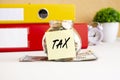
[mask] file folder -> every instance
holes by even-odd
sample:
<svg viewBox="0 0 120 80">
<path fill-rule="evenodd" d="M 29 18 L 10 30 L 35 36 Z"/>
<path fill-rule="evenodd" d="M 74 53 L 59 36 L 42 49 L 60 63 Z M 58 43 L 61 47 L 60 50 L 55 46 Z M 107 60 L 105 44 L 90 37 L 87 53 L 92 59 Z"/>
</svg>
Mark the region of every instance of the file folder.
<svg viewBox="0 0 120 80">
<path fill-rule="evenodd" d="M 8 24 L 23 23 L 46 23 L 50 21 L 51 20 L 73 20 L 74 22 L 75 18 L 75 6 L 71 4 L 0 4 L 0 24 L 2 23 L 6 24 L 10 23 Z"/>
<path fill-rule="evenodd" d="M 48 30 L 49 26 L 49 24 L 47 23 L 28 23 L 30 24 L 26 23 L 28 24 L 0 24 L 0 52 L 16 51 L 34 51 L 43 50 L 42 45 L 42 39 L 44 35 L 44 33 Z M 87 24 L 85 23 L 76 23 L 75 22 L 74 27 L 77 31 L 78 33 L 81 37 L 82 44 L 82 48 L 87 48 L 88 46 L 88 31 Z"/>
<path fill-rule="evenodd" d="M 71 4 L 1 4 L 0 7 L 0 52 L 17 51 L 30 51 L 43 50 L 42 45 L 42 40 L 44 33 L 48 30 L 49 26 L 49 21 L 52 20 L 75 20 L 75 6 Z M 81 37 L 82 43 L 82 48 L 87 48 L 88 44 L 88 33 L 87 24 L 83 23 L 76 23 L 75 22 L 74 27 L 78 32 Z"/>
</svg>

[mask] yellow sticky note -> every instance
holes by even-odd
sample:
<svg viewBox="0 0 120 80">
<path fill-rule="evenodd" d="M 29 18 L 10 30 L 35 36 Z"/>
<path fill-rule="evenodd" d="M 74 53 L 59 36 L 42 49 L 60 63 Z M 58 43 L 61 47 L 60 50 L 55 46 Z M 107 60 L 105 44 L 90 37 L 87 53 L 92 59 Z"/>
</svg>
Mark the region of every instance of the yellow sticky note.
<svg viewBox="0 0 120 80">
<path fill-rule="evenodd" d="M 71 58 L 76 57 L 75 45 L 74 41 L 73 30 L 72 29 L 70 30 L 65 30 L 59 31 L 47 32 L 45 33 L 46 39 L 47 48 L 48 54 L 48 59 L 51 60 L 56 60 L 66 58 Z"/>
</svg>

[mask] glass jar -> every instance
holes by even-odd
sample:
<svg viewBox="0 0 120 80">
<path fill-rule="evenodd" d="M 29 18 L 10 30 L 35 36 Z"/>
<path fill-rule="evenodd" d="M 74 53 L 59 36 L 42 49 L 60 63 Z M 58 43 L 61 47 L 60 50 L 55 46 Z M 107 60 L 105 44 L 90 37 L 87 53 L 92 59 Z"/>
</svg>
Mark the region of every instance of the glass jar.
<svg viewBox="0 0 120 80">
<path fill-rule="evenodd" d="M 73 29 L 73 32 L 75 44 L 75 48 L 76 54 L 81 50 L 81 38 L 79 34 L 77 32 L 73 27 L 73 21 L 71 20 L 62 20 L 64 21 L 56 20 L 52 20 L 54 21 L 50 21 L 49 25 L 50 23 L 50 29 L 49 27 L 48 32 L 54 31 L 67 30 Z M 44 34 L 42 41 L 42 44 L 44 52 L 47 54 L 47 49 L 45 36 Z M 66 60 L 65 61 L 73 60 L 70 58 L 66 58 L 68 59 L 62 59 L 62 61 Z"/>
</svg>

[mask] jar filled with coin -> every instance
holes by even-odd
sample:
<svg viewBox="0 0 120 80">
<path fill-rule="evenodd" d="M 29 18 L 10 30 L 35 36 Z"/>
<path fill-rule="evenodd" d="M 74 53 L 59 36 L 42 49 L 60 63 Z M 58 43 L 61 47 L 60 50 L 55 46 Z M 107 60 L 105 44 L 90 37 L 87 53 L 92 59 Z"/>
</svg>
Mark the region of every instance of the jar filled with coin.
<svg viewBox="0 0 120 80">
<path fill-rule="evenodd" d="M 57 31 L 66 30 L 68 30 L 72 29 L 73 30 L 74 40 L 75 47 L 76 55 L 81 49 L 81 39 L 80 34 L 79 36 L 77 32 L 73 27 L 73 21 L 71 20 L 61 20 L 63 21 L 59 20 L 52 20 L 51 22 L 50 20 L 49 26 L 50 24 L 50 28 L 46 31 L 48 32 Z M 42 40 L 42 44 L 44 52 L 47 54 L 48 54 L 46 40 L 46 36 L 44 35 Z M 62 61 L 68 61 L 72 60 L 72 58 L 69 58 L 65 59 L 59 59 Z"/>
</svg>

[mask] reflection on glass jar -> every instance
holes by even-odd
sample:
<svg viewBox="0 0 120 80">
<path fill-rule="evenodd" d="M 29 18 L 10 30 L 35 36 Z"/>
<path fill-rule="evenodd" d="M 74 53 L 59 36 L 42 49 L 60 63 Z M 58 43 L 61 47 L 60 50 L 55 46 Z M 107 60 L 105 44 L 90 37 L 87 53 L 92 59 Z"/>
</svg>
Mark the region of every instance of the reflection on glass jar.
<svg viewBox="0 0 120 80">
<path fill-rule="evenodd" d="M 56 20 L 52 20 L 54 21 L 50 21 L 49 25 L 50 23 L 50 29 L 49 27 L 48 32 L 54 31 L 67 30 L 68 30 L 72 29 L 73 31 L 74 39 L 75 43 L 75 47 L 76 55 L 81 49 L 81 37 L 80 36 L 77 32 L 73 27 L 73 21 L 71 20 L 62 20 L 64 21 Z M 42 42 L 43 49 L 47 55 L 47 49 L 45 36 L 44 34 Z M 64 59 L 65 61 L 68 60 L 72 60 L 70 59 Z M 63 59 L 62 58 L 62 60 L 63 60 Z"/>
</svg>

